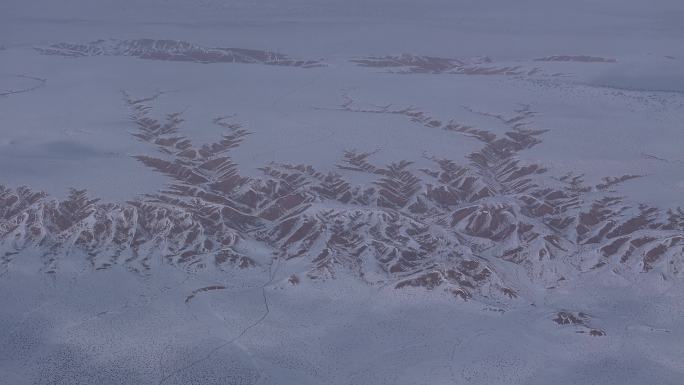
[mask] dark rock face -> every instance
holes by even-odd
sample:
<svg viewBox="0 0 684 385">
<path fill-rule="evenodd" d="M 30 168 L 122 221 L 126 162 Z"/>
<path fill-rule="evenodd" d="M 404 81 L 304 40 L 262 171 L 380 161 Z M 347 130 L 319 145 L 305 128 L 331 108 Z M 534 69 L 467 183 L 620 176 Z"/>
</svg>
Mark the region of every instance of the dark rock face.
<svg viewBox="0 0 684 385">
<path fill-rule="evenodd" d="M 71 254 L 83 255 L 94 269 L 106 269 L 118 264 L 143 274 L 152 274 L 157 260 L 191 270 L 256 267 L 260 264 L 240 248 L 242 242 L 256 242 L 270 249 L 276 259 L 306 259 L 309 279 L 332 278 L 343 272 L 368 283 L 390 283 L 397 288 L 419 287 L 428 290 L 441 289 L 465 300 L 473 297 L 512 300 L 519 297 L 519 282 L 507 280 L 498 273 L 498 263 L 513 263 L 523 268 L 531 279 L 549 285 L 572 277 L 572 272 L 586 268 L 619 271 L 624 273 L 657 271 L 667 276 L 679 276 L 684 259 L 684 214 L 680 208 L 667 210 L 628 202 L 611 193 L 609 187 L 636 176 L 609 177 L 599 186 L 586 186 L 578 175 L 551 177 L 543 165 L 524 163 L 517 154 L 540 143 L 544 130 L 532 127 L 533 110 L 525 106 L 511 117 L 493 116 L 509 128 L 504 135 L 440 120 L 415 109 L 391 110 L 385 107 L 371 112 L 397 114 L 426 127 L 475 137 L 483 147 L 469 155 L 469 164 L 460 164 L 448 159 L 434 159 L 434 168 L 417 170 L 409 160 L 385 165 L 373 164 L 368 153 L 345 152 L 338 169 L 371 176 L 372 183 L 358 185 L 334 171 L 320 171 L 310 165 L 271 164 L 262 168 L 263 177 L 244 177 L 230 155 L 250 134 L 242 125 L 225 117 L 213 120 L 226 131 L 218 141 L 198 146 L 178 131 L 183 122 L 181 112 L 155 118 L 151 104 L 160 96 L 138 99 L 125 95 L 137 138 L 158 151 L 135 158 L 151 169 L 169 176 L 173 182 L 163 190 L 126 203 L 104 203 L 82 190 L 73 190 L 67 199 L 59 200 L 26 188 L 0 187 L 0 239 L 3 269 L 26 247 L 41 250 L 44 273 L 58 272 L 61 260 Z M 140 42 L 115 44 L 117 52 L 144 57 L 151 47 L 175 47 L 181 57 L 194 49 L 185 43 Z M 560 324 L 584 324 L 582 315 L 559 313 L 554 321 Z M 101 54 L 97 44 L 67 48 L 81 54 Z M 350 113 L 365 112 L 346 102 L 340 109 Z M 289 282 L 299 284 L 301 278 L 295 275 Z M 256 55 L 266 61 L 277 59 Z"/>
</svg>

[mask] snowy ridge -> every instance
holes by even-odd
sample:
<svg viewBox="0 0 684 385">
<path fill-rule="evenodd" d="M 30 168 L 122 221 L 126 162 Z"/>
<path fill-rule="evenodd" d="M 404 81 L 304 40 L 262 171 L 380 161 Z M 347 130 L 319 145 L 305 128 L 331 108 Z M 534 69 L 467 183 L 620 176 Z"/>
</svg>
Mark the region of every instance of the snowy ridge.
<svg viewBox="0 0 684 385">
<path fill-rule="evenodd" d="M 404 54 L 400 55 L 376 56 L 353 59 L 350 61 L 359 66 L 366 67 L 383 68 L 387 69 L 391 72 L 403 74 L 419 73 L 438 74 L 446 73 L 451 74 L 476 75 L 512 75 L 533 74 L 539 70 L 535 69 L 526 70 L 519 65 L 508 66 L 494 63 L 492 59 L 488 57 L 484 57 L 466 58 L 462 59 L 427 56 L 420 56 L 409 54 Z"/>
<path fill-rule="evenodd" d="M 684 373 L 684 154 L 683 1 L 405 1 L 62 0 L 3 0 L 0 9 L 0 385 L 152 385 L 393 385 L 440 384 L 499 385 L 597 384 L 606 385 L 681 385 Z"/>
<path fill-rule="evenodd" d="M 35 50 L 44 55 L 53 55 L 73 57 L 100 56 L 128 56 L 142 59 L 174 61 L 183 61 L 199 63 L 231 63 L 258 64 L 301 67 L 306 68 L 322 66 L 321 62 L 314 60 L 300 60 L 291 58 L 285 55 L 273 52 L 252 49 L 238 48 L 211 48 L 183 41 L 173 40 L 160 40 L 143 38 L 130 40 L 102 39 L 87 43 L 58 43 L 43 47 L 35 47 Z"/>
<path fill-rule="evenodd" d="M 460 164 L 448 159 L 433 159 L 433 169 L 414 169 L 410 160 L 384 165 L 372 164 L 367 153 L 345 152 L 338 167 L 346 172 L 370 174 L 375 181 L 362 185 L 332 170 L 320 171 L 309 165 L 270 164 L 262 168 L 263 178 L 242 177 L 229 152 L 248 137 L 249 132 L 228 116 L 213 120 L 226 131 L 219 141 L 198 146 L 177 131 L 184 121 L 180 112 L 156 118 L 152 106 L 160 95 L 139 99 L 124 95 L 136 128 L 132 135 L 156 148 L 157 154 L 135 156 L 146 166 L 173 179 L 166 189 L 123 204 L 102 203 L 82 190 L 73 190 L 68 198 L 60 201 L 24 187 L 0 189 L 0 237 L 4 250 L 3 269 L 18 251 L 31 247 L 41 251 L 44 273 L 54 273 L 68 255 L 85 255 L 94 270 L 120 264 L 142 274 L 154 274 L 155 255 L 162 261 L 189 270 L 222 269 L 230 265 L 246 269 L 260 264 L 244 253 L 244 245 L 259 244 L 270 249 L 275 260 L 305 259 L 308 270 L 301 272 L 311 279 L 333 278 L 340 274 L 351 274 L 367 284 L 445 290 L 462 299 L 515 299 L 529 284 L 553 287 L 584 271 L 600 269 L 628 276 L 643 272 L 662 274 L 665 279 L 679 277 L 684 266 L 684 213 L 681 208 L 665 209 L 632 203 L 611 192 L 612 187 L 636 175 L 606 177 L 600 185 L 586 186 L 578 175 L 550 176 L 543 165 L 522 163 L 516 155 L 540 143 L 546 130 L 534 128 L 535 112 L 525 105 L 509 117 L 485 113 L 509 128 L 502 136 L 483 129 L 442 121 L 414 108 L 380 107 L 374 110 L 356 108 L 351 99 L 338 108 L 349 113 L 397 114 L 432 129 L 443 129 L 480 139 L 483 148 L 469 155 L 470 164 Z M 505 274 L 512 263 L 525 270 L 529 283 Z"/>
</svg>

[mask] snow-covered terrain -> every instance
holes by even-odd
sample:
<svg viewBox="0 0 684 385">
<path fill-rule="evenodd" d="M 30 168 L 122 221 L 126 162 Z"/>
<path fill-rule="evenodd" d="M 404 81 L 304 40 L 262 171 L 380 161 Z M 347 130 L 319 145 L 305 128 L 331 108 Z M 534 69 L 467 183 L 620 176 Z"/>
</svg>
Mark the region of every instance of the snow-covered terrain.
<svg viewBox="0 0 684 385">
<path fill-rule="evenodd" d="M 0 3 L 0 384 L 684 384 L 684 29 L 684 4 L 679 1 L 526 1 L 290 0 L 266 2 L 216 0 L 5 0 Z"/>
</svg>

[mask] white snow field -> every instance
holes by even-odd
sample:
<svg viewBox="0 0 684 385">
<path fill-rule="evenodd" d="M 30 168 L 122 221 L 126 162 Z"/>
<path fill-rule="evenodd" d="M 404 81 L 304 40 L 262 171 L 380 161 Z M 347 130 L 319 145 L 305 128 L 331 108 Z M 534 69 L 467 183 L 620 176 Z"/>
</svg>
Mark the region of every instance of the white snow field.
<svg viewBox="0 0 684 385">
<path fill-rule="evenodd" d="M 0 384 L 132 384 L 369 385 L 383 384 L 684 385 L 684 3 L 678 0 L 520 0 L 316 0 L 1 0 L 0 5 Z"/>
</svg>

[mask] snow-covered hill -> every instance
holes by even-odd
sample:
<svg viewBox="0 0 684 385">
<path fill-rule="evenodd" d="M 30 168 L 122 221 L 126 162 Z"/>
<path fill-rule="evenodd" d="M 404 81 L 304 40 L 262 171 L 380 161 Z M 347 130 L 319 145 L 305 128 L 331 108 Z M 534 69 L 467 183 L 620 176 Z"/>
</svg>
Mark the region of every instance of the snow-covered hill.
<svg viewBox="0 0 684 385">
<path fill-rule="evenodd" d="M 609 0 L 575 3 L 529 1 L 514 5 L 498 0 L 494 8 L 469 1 L 286 2 L 265 4 L 231 1 L 88 2 L 72 0 L 61 3 L 8 1 L 0 5 L 0 261 L 0 384 L 445 384 L 679 384 L 683 376 L 684 248 L 684 102 L 681 63 L 684 36 L 676 17 L 684 11 L 678 2 L 661 0 L 648 7 Z"/>
</svg>

